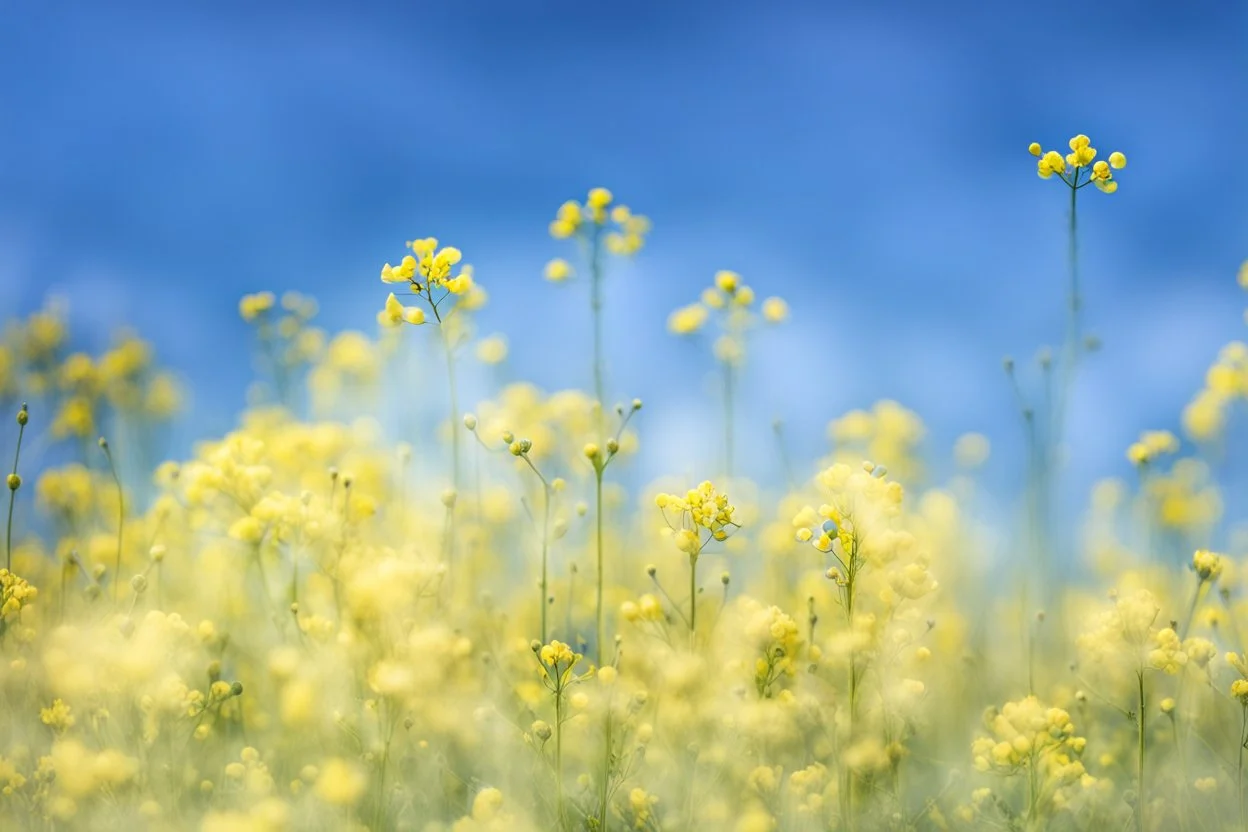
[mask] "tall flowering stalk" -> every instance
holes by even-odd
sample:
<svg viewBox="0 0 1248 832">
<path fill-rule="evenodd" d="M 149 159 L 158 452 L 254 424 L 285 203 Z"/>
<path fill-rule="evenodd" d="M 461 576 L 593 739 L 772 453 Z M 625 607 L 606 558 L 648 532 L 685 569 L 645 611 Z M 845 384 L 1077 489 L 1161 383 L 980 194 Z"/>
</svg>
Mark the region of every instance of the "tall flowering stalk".
<svg viewBox="0 0 1248 832">
<path fill-rule="evenodd" d="M 733 477 L 735 465 L 735 427 L 736 389 L 741 366 L 744 362 L 747 333 L 758 320 L 753 308 L 755 301 L 754 290 L 743 283 L 739 274 L 722 269 L 715 274 L 713 285 L 703 290 L 699 301 L 673 310 L 668 319 L 668 330 L 679 335 L 691 335 L 699 332 L 714 315 L 720 332 L 714 343 L 714 356 L 722 364 L 723 444 L 724 470 L 726 477 Z M 788 317 L 788 304 L 780 297 L 769 297 L 761 304 L 761 318 L 768 323 L 780 323 Z"/>
<path fill-rule="evenodd" d="M 620 451 L 620 439 L 632 416 L 642 408 L 641 399 L 634 399 L 626 414 L 622 406 L 616 408 L 621 421 L 615 436 L 607 440 L 605 450 L 594 443 L 586 444 L 584 454 L 593 469 L 595 480 L 595 544 L 596 552 L 595 641 L 596 661 L 601 666 L 604 661 L 606 640 L 605 631 L 604 590 L 604 526 L 603 493 L 604 476 L 607 468 Z"/>
<path fill-rule="evenodd" d="M 1107 160 L 1096 160 L 1097 152 L 1086 135 L 1080 134 L 1068 140 L 1070 152 L 1064 156 L 1056 150 L 1044 151 L 1039 143 L 1031 143 L 1028 151 L 1037 158 L 1037 173 L 1044 180 L 1056 178 L 1069 188 L 1067 257 L 1068 265 L 1068 315 L 1063 362 L 1063 381 L 1059 391 L 1059 398 L 1054 407 L 1052 444 L 1056 445 L 1061 439 L 1074 374 L 1079 360 L 1086 346 L 1082 326 L 1083 298 L 1080 277 L 1077 205 L 1078 192 L 1091 184 L 1106 194 L 1116 193 L 1119 184 L 1113 177 L 1113 170 L 1125 168 L 1126 156 L 1117 151 L 1111 153 Z"/>
<path fill-rule="evenodd" d="M 553 729 L 555 744 L 553 767 L 556 790 L 556 802 L 555 806 L 556 828 L 562 830 L 569 828 L 570 824 L 564 793 L 563 775 L 564 765 L 564 724 L 567 719 L 568 689 L 590 677 L 591 673 L 575 674 L 575 668 L 582 658 L 581 654 L 576 653 L 565 643 L 554 641 L 544 645 L 535 641 L 530 645 L 541 667 L 543 685 L 552 693 L 555 709 L 555 723 Z M 547 726 L 546 731 L 548 737 L 550 730 Z"/>
<path fill-rule="evenodd" d="M 12 571 L 12 530 L 14 509 L 17 492 L 23 483 L 18 471 L 22 442 L 29 419 L 29 414 L 27 406 L 24 402 L 16 417 L 19 426 L 18 437 L 12 471 L 6 478 L 6 483 L 9 493 L 8 517 L 6 527 L 6 569 Z"/>
<path fill-rule="evenodd" d="M 616 203 L 612 191 L 597 186 L 590 190 L 584 205 L 572 200 L 562 204 L 548 228 L 554 239 L 575 239 L 590 275 L 590 303 L 593 332 L 592 349 L 592 370 L 598 439 L 591 447 L 608 446 L 605 416 L 606 388 L 603 337 L 603 312 L 604 252 L 617 256 L 632 256 L 641 250 L 651 226 L 647 216 L 633 213 L 627 205 Z M 601 663 L 603 647 L 604 517 L 602 506 L 603 475 L 610 456 L 602 457 L 600 452 L 597 459 L 589 457 L 595 473 L 596 504 L 595 537 L 597 572 L 596 628 L 597 637 L 596 652 Z M 573 267 L 564 259 L 558 258 L 548 262 L 544 277 L 553 282 L 563 282 L 574 275 Z M 635 406 L 633 412 L 641 405 L 634 401 Z"/>
<path fill-rule="evenodd" d="M 457 428 L 460 423 L 455 355 L 456 349 L 466 336 L 464 320 L 456 312 L 475 308 L 482 303 L 483 294 L 476 286 L 470 266 L 465 265 L 456 270 L 462 259 L 462 251 L 452 246 L 439 247 L 438 239 L 430 237 L 406 242 L 412 254 L 406 255 L 396 267 L 387 262 L 381 269 L 380 278 L 383 283 L 405 285 L 409 295 L 420 299 L 432 315 L 440 335 L 445 355 L 449 398 L 452 458 L 451 471 L 451 486 L 457 494 L 461 486 L 461 438 Z M 377 316 L 378 323 L 386 327 L 395 327 L 407 324 L 418 326 L 430 323 L 422 306 L 405 306 L 392 291 Z M 453 554 L 455 534 L 453 506 L 447 537 L 447 551 Z"/>
<path fill-rule="evenodd" d="M 697 488 L 688 490 L 684 496 L 660 493 L 656 497 L 656 503 L 678 549 L 688 555 L 690 567 L 689 580 L 689 614 L 687 619 L 691 648 L 696 647 L 697 619 L 697 564 L 700 556 L 712 541 L 723 542 L 740 526 L 733 518 L 735 507 L 729 503 L 728 495 L 718 492 L 710 481 L 704 481 Z"/>
<path fill-rule="evenodd" d="M 1113 608 L 1100 614 L 1088 630 L 1078 637 L 1078 646 L 1087 665 L 1116 683 L 1134 675 L 1135 709 L 1113 707 L 1132 718 L 1136 728 L 1136 767 L 1137 795 L 1135 809 L 1135 826 L 1141 831 L 1149 827 L 1147 820 L 1148 806 L 1146 777 L 1148 698 L 1147 678 L 1150 671 L 1161 671 L 1168 675 L 1177 675 L 1189 661 L 1182 640 L 1173 627 L 1157 628 L 1156 623 L 1160 609 L 1153 595 L 1145 589 L 1118 599 Z"/>
<path fill-rule="evenodd" d="M 575 239 L 590 274 L 590 305 L 593 324 L 592 369 L 594 392 L 599 409 L 598 423 L 600 439 L 605 439 L 605 420 L 602 415 L 606 400 L 603 337 L 603 284 L 605 273 L 603 259 L 604 247 L 607 253 L 619 256 L 633 256 L 642 248 L 650 226 L 649 218 L 632 212 L 626 205 L 615 203 L 614 196 L 607 188 L 598 187 L 590 190 L 584 205 L 573 200 L 562 204 L 549 227 L 550 235 L 556 239 Z M 573 267 L 565 260 L 560 258 L 548 262 L 545 271 L 546 279 L 561 283 L 574 275 Z"/>
<path fill-rule="evenodd" d="M 1086 135 L 1080 134 L 1068 140 L 1069 153 L 1043 149 L 1039 143 L 1030 144 L 1028 150 L 1037 160 L 1037 172 L 1041 179 L 1061 181 L 1069 190 L 1067 241 L 1068 288 L 1066 333 L 1058 371 L 1060 375 L 1056 391 L 1052 388 L 1053 360 L 1046 350 L 1039 361 L 1044 380 L 1041 407 L 1028 402 L 1014 379 L 1012 361 L 1006 364 L 1019 397 L 1029 443 L 1028 510 L 1038 576 L 1046 575 L 1051 542 L 1049 536 L 1052 495 L 1061 442 L 1064 434 L 1077 366 L 1083 354 L 1095 347 L 1095 340 L 1086 338 L 1083 329 L 1083 298 L 1079 261 L 1078 192 L 1091 185 L 1104 193 L 1115 193 L 1119 184 L 1113 177 L 1113 170 L 1125 167 L 1127 158 L 1120 152 L 1112 152 L 1106 160 L 1096 160 L 1097 152 Z M 1037 593 L 1044 598 L 1045 590 L 1041 586 Z"/>
</svg>

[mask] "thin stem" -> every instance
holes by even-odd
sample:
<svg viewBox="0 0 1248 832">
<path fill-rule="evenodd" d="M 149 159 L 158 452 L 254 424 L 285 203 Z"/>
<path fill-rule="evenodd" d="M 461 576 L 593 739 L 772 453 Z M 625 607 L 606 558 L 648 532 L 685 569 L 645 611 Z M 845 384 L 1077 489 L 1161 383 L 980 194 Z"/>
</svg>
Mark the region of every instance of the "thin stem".
<svg viewBox="0 0 1248 832">
<path fill-rule="evenodd" d="M 19 434 L 9 486 L 9 501 L 6 534 L 6 570 L 12 571 L 12 532 L 14 508 L 17 488 L 12 485 L 17 482 L 17 473 L 24 430 L 28 419 L 27 414 L 27 406 L 23 403 L 18 417 L 19 429 Z"/>
<path fill-rule="evenodd" d="M 1244 753 L 1245 744 L 1248 743 L 1248 704 L 1241 706 L 1241 730 L 1237 753 L 1236 789 L 1239 823 L 1241 829 L 1247 828 L 1245 824 L 1245 808 L 1243 784 L 1243 775 Z"/>
<path fill-rule="evenodd" d="M 603 663 L 605 636 L 604 601 L 604 527 L 603 504 L 603 486 L 604 466 L 595 464 L 596 532 L 597 565 L 596 586 L 596 663 L 601 667 Z M 605 824 L 605 815 L 602 822 Z"/>
<path fill-rule="evenodd" d="M 1181 626 L 1179 635 L 1181 639 L 1186 639 L 1191 624 L 1197 607 L 1207 585 L 1207 580 L 1203 578 L 1199 578 L 1197 587 L 1193 595 L 1191 603 Z"/>
<path fill-rule="evenodd" d="M 564 809 L 562 751 L 563 699 L 562 677 L 556 666 L 557 680 L 555 690 L 556 721 L 555 730 L 556 749 L 555 756 L 555 771 L 558 827 L 563 830 L 566 826 Z"/>
<path fill-rule="evenodd" d="M 1146 704 L 1143 668 L 1137 671 L 1138 693 L 1137 735 L 1138 757 L 1138 780 L 1136 814 L 1136 824 L 1138 832 L 1142 832 L 1145 828 L 1145 811 L 1146 807 L 1145 788 L 1145 762 L 1146 740 L 1145 730 Z"/>
<path fill-rule="evenodd" d="M 591 277 L 591 308 L 593 323 L 593 376 L 595 397 L 598 404 L 598 431 L 600 436 L 604 433 L 605 415 L 605 404 L 603 354 L 603 329 L 602 312 L 603 304 L 602 289 L 603 273 L 601 259 L 599 232 L 595 230 L 591 243 L 589 262 Z"/>
<path fill-rule="evenodd" d="M 117 490 L 118 498 L 118 524 L 117 547 L 113 580 L 113 601 L 117 603 L 118 587 L 120 580 L 120 571 L 123 543 L 124 521 L 124 494 L 117 470 L 108 442 L 102 436 L 98 442 L 108 461 L 111 474 Z"/>
<path fill-rule="evenodd" d="M 857 694 L 856 651 L 851 638 L 850 644 L 849 679 L 849 705 L 846 746 L 852 745 L 854 737 Z M 854 803 L 854 776 L 850 767 L 845 767 L 845 813 L 849 830 L 855 830 Z M 847 570 L 846 580 L 845 607 L 851 633 L 853 628 L 854 587 L 855 571 Z M 853 556 L 851 552 L 850 558 L 852 563 Z"/>
<path fill-rule="evenodd" d="M 730 479 L 733 475 L 734 463 L 734 371 L 731 361 L 724 361 L 724 397 L 725 461 L 725 476 Z"/>
<path fill-rule="evenodd" d="M 541 589 L 542 593 L 541 606 L 541 639 L 544 644 L 547 640 L 548 597 L 548 567 L 550 504 L 550 488 L 544 484 L 544 502 L 541 561 Z"/>
<path fill-rule="evenodd" d="M 533 462 L 526 452 L 519 455 L 534 473 L 542 484 L 544 496 L 542 538 L 540 589 L 541 591 L 541 640 L 543 644 L 547 642 L 548 597 L 548 566 L 550 513 L 552 488 L 549 482 Z"/>
<path fill-rule="evenodd" d="M 610 706 L 608 701 L 608 709 L 605 717 L 603 767 L 598 818 L 598 829 L 604 832 L 607 828 L 607 819 L 610 784 L 612 749 L 612 728 Z"/>
<path fill-rule="evenodd" d="M 690 639 L 690 644 L 691 648 L 695 646 L 696 632 L 696 608 L 697 596 L 696 567 L 698 558 L 696 553 L 690 556 L 690 615 L 689 619 Z"/>
</svg>

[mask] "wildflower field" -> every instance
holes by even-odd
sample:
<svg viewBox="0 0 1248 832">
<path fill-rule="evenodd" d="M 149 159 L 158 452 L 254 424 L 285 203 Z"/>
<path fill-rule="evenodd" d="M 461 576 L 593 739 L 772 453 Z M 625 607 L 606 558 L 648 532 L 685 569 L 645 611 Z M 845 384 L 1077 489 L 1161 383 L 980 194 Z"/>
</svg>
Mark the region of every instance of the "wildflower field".
<svg viewBox="0 0 1248 832">
<path fill-rule="evenodd" d="M 374 296 L 377 315 L 339 334 L 318 328 L 315 299 L 277 286 L 242 297 L 237 308 L 253 332 L 257 374 L 250 404 L 229 434 L 204 439 L 186 459 L 165 459 L 161 435 L 190 395 L 137 334 L 124 332 L 100 355 L 75 351 L 64 308 L 55 303 L 7 325 L 0 348 L 0 392 L 8 501 L 0 618 L 0 830 L 741 830 L 1246 830 L 1244 759 L 1248 733 L 1248 550 L 1232 546 L 1213 463 L 1227 454 L 1226 429 L 1248 389 L 1248 349 L 1234 330 L 1171 420 L 1123 450 L 1139 476 L 1098 486 L 1079 521 L 1057 518 L 1072 394 L 1083 363 L 1101 347 L 1086 329 L 1079 207 L 1086 201 L 1130 199 L 1128 158 L 1078 135 L 1058 147 L 1018 148 L 1020 178 L 1039 172 L 1035 198 L 1068 215 L 1065 236 L 1036 243 L 1066 247 L 1067 326 L 1060 347 L 1002 372 L 1018 399 L 1017 441 L 1026 447 L 1018 514 L 986 519 L 975 511 L 989 440 L 970 432 L 953 445 L 957 474 L 934 482 L 920 451 L 922 416 L 888 400 L 832 417 L 825 456 L 791 459 L 784 427 L 738 424 L 751 342 L 790 317 L 770 278 L 708 268 L 700 298 L 672 298 L 670 339 L 701 337 L 717 393 L 702 422 L 720 450 L 697 477 L 638 482 L 628 469 L 666 405 L 613 387 L 602 331 L 620 325 L 602 291 L 622 261 L 644 257 L 652 220 L 603 187 L 552 209 L 548 264 L 532 292 L 580 293 L 594 336 L 566 355 L 564 390 L 511 381 L 470 402 L 461 382 L 469 367 L 501 363 L 508 345 L 473 326 L 490 282 L 449 239 L 417 238 L 376 254 L 380 273 L 358 275 L 358 293 Z M 770 446 L 788 477 L 757 482 L 735 460 L 742 443 Z M 1001 562 L 981 556 L 990 532 L 1007 541 Z M 378 414 L 397 405 L 412 417 L 387 425 Z M 396 382 L 417 369 L 427 381 L 416 390 Z"/>
</svg>

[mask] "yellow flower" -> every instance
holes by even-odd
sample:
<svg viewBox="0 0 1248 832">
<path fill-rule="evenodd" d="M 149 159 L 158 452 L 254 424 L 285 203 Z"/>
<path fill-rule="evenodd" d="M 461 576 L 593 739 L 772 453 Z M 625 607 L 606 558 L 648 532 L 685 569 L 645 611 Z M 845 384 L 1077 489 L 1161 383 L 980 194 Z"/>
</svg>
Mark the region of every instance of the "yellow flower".
<svg viewBox="0 0 1248 832">
<path fill-rule="evenodd" d="M 570 264 L 565 260 L 561 258 L 556 258 L 547 263 L 544 273 L 545 278 L 553 282 L 560 282 L 565 280 L 572 276 L 574 272 Z"/>
<path fill-rule="evenodd" d="M 508 347 L 506 339 L 500 335 L 494 335 L 481 340 L 477 345 L 476 354 L 478 359 L 483 363 L 492 365 L 499 364 L 506 360 L 508 353 Z"/>
<path fill-rule="evenodd" d="M 240 314 L 244 321 L 251 322 L 274 306 L 276 299 L 272 292 L 265 291 L 259 293 L 246 295 L 239 301 L 239 308 Z"/>
<path fill-rule="evenodd" d="M 40 714 L 40 721 L 51 728 L 57 733 L 62 733 L 74 725 L 76 721 L 71 708 L 60 699 L 55 699 L 50 707 L 41 709 Z"/>
<path fill-rule="evenodd" d="M 726 293 L 730 294 L 735 292 L 740 283 L 740 278 L 738 274 L 734 272 L 725 270 L 721 270 L 715 274 L 714 281 L 717 288 Z"/>
<path fill-rule="evenodd" d="M 668 321 L 668 330 L 676 334 L 691 334 L 699 330 L 706 322 L 708 315 L 707 308 L 696 303 L 679 308 L 670 314 Z"/>
<path fill-rule="evenodd" d="M 609 205 L 613 199 L 613 195 L 610 190 L 601 187 L 597 187 L 590 190 L 588 197 L 587 204 L 593 209 L 602 209 Z"/>
<path fill-rule="evenodd" d="M 566 643 L 555 640 L 546 645 L 541 646 L 539 650 L 539 658 L 545 664 L 550 666 L 563 665 L 567 666 L 574 664 L 579 658 Z"/>
<path fill-rule="evenodd" d="M 1062 174 L 1065 172 L 1065 161 L 1059 152 L 1053 150 L 1046 152 L 1039 160 L 1037 164 L 1038 168 L 1038 172 L 1041 178 L 1049 178 L 1053 173 Z"/>
<path fill-rule="evenodd" d="M 1030 154 L 1036 157 L 1040 157 L 1042 154 L 1042 148 L 1040 144 L 1035 142 L 1033 142 L 1028 146 L 1028 150 Z"/>
<path fill-rule="evenodd" d="M 315 790 L 318 797 L 325 802 L 337 806 L 349 806 L 355 804 L 363 795 L 367 787 L 367 778 L 359 769 L 341 758 L 331 758 L 321 765 L 319 776 L 316 781 Z"/>
<path fill-rule="evenodd" d="M 562 239 L 570 237 L 577 233 L 583 221 L 580 205 L 574 201 L 568 201 L 561 206 L 557 213 L 556 219 L 550 224 L 550 232 L 553 238 Z"/>
<path fill-rule="evenodd" d="M 378 322 L 384 326 L 397 326 L 405 322 L 414 325 L 424 324 L 425 316 L 423 310 L 417 307 L 406 307 L 401 304 L 394 293 L 390 293 L 387 298 L 383 309 L 378 315 Z"/>
<path fill-rule="evenodd" d="M 1127 162 L 1125 155 L 1121 152 L 1115 151 L 1108 156 L 1109 165 L 1115 169 L 1121 169 L 1125 167 Z"/>
<path fill-rule="evenodd" d="M 771 323 L 777 323 L 782 322 L 787 319 L 789 312 L 788 304 L 781 297 L 768 297 L 763 303 L 761 308 L 764 319 Z"/>
</svg>

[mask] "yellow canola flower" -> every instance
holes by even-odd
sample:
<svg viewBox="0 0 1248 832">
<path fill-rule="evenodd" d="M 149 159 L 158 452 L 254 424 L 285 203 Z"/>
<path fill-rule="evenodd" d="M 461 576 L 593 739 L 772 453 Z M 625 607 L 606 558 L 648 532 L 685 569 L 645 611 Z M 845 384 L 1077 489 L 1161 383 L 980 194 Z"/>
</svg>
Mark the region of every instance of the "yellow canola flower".
<svg viewBox="0 0 1248 832">
<path fill-rule="evenodd" d="M 705 323 L 708 317 L 708 312 L 705 306 L 696 303 L 679 308 L 671 313 L 668 320 L 668 329 L 675 334 L 691 334 L 698 331 Z"/>
<path fill-rule="evenodd" d="M 570 264 L 564 259 L 560 258 L 556 258 L 548 262 L 544 270 L 544 275 L 546 279 L 554 282 L 561 282 L 572 276 L 574 272 Z"/>
<path fill-rule="evenodd" d="M 423 310 L 418 307 L 406 307 L 399 301 L 394 293 L 389 293 L 383 309 L 378 315 L 378 322 L 383 326 L 393 327 L 406 323 L 418 325 L 425 323 L 425 315 Z"/>
<path fill-rule="evenodd" d="M 779 323 L 785 321 L 789 314 L 789 306 L 781 297 L 770 297 L 765 299 L 762 305 L 762 313 L 765 320 L 770 323 Z"/>
</svg>

